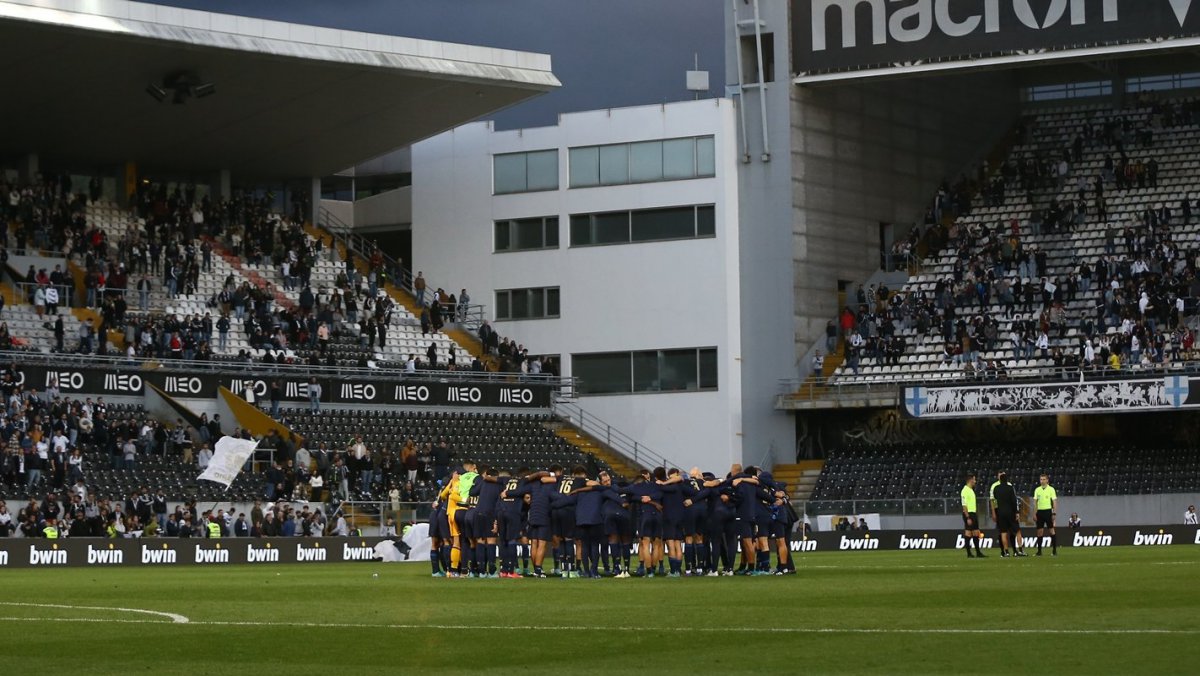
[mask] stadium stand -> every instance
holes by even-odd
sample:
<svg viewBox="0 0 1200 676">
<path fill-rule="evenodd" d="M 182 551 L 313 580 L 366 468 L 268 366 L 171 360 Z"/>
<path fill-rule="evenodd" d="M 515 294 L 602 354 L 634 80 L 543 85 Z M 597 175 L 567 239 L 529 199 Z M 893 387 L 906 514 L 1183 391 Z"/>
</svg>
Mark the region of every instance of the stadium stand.
<svg viewBox="0 0 1200 676">
<path fill-rule="evenodd" d="M 1060 494 L 1074 496 L 1167 493 L 1185 493 L 1200 490 L 1200 470 L 1194 462 L 1194 453 L 1186 449 L 1162 447 L 1136 447 L 1124 443 L 1043 442 L 1015 449 L 1012 445 L 976 446 L 928 444 L 850 447 L 830 453 L 820 474 L 810 507 L 818 512 L 836 510 L 835 501 L 855 500 L 868 502 L 864 511 L 893 511 L 901 500 L 909 500 L 908 512 L 943 513 L 946 498 L 957 498 L 967 472 L 977 473 L 980 479 L 976 493 L 985 498 L 991 481 L 999 470 L 1007 471 L 1017 489 L 1028 493 L 1038 484 L 1038 474 L 1048 473 Z"/>
<path fill-rule="evenodd" d="M 468 340 L 498 358 L 473 361 L 471 346 L 449 335 L 467 316 L 467 306 L 440 289 L 429 289 L 418 317 L 403 299 L 394 299 L 388 279 L 408 280 L 402 286 L 411 286 L 412 274 L 380 254 L 363 261 L 329 237 L 327 246 L 318 229 L 300 227 L 301 203 L 287 216 L 272 212 L 273 196 L 236 192 L 232 199 L 215 204 L 191 187 L 140 183 L 129 211 L 101 199 L 95 184 L 76 194 L 69 177 L 48 175 L 28 186 L 6 179 L 0 185 L 3 218 L 15 252 L 63 256 L 69 268 L 75 321 L 65 318 L 64 351 L 76 351 L 87 318 L 105 329 L 111 343 L 95 343 L 96 350 L 123 351 L 131 344 L 139 356 L 209 359 L 234 358 L 286 363 L 405 368 L 411 359 L 419 370 L 478 369 L 542 372 L 543 361 L 507 339 L 498 337 L 485 322 Z M 14 347 L 48 351 L 58 349 L 52 319 L 37 315 L 32 301 L 39 279 L 12 269 L 10 283 L 3 287 Z M 222 314 L 228 316 L 231 325 L 223 341 L 219 327 Z M 179 332 L 178 350 L 171 347 L 172 334 Z M 318 339 L 328 331 L 328 352 Z"/>
<path fill-rule="evenodd" d="M 1006 160 L 992 171 L 985 164 L 976 176 L 942 186 L 926 217 L 923 242 L 915 233 L 899 247 L 912 254 L 927 246 L 928 253 L 900 290 L 873 287 L 859 290 L 839 319 L 840 340 L 822 376 L 833 385 L 858 385 L 972 378 L 1076 378 L 1081 364 L 1090 374 L 1121 369 L 1160 370 L 1192 358 L 1197 298 L 1200 287 L 1195 271 L 1200 225 L 1193 217 L 1200 197 L 1200 107 L 1195 100 L 1160 100 L 1144 95 L 1123 109 L 1094 104 L 1040 109 L 1023 120 Z"/>
</svg>

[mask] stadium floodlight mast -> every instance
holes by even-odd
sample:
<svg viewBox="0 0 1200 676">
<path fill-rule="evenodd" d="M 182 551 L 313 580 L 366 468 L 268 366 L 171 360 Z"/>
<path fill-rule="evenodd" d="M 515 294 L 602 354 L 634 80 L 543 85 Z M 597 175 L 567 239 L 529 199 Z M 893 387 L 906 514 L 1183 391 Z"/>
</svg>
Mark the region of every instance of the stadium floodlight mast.
<svg viewBox="0 0 1200 676">
<path fill-rule="evenodd" d="M 184 105 L 189 98 L 194 99 L 204 98 L 216 93 L 215 83 L 202 81 L 195 73 L 184 71 L 178 71 L 165 76 L 160 84 L 152 82 L 148 84 L 144 91 L 159 103 L 165 102 L 169 94 L 174 105 Z"/>
</svg>

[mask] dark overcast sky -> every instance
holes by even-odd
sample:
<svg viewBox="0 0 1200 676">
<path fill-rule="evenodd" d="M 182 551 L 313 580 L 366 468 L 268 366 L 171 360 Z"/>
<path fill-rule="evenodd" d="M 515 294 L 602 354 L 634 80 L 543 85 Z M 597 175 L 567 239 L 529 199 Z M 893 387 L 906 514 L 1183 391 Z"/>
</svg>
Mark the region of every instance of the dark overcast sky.
<svg viewBox="0 0 1200 676">
<path fill-rule="evenodd" d="M 709 70 L 713 95 L 724 92 L 723 46 L 724 42 L 723 11 L 726 0 L 341 0 L 157 0 L 159 4 L 345 29 L 548 53 L 553 58 L 553 70 L 563 84 L 561 89 L 494 115 L 498 127 L 507 128 L 554 124 L 557 113 L 689 99 L 684 86 L 684 72 L 692 67 L 694 53 L 699 53 L 701 68 Z"/>
</svg>

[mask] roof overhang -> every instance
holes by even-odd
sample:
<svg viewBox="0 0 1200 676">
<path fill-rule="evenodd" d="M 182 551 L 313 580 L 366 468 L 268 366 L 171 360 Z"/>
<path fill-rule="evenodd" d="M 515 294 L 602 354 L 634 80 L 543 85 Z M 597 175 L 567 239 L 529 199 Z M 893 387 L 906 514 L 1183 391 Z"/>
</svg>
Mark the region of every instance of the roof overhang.
<svg viewBox="0 0 1200 676">
<path fill-rule="evenodd" d="M 226 168 L 239 176 L 278 177 L 323 176 L 559 87 L 547 55 L 307 26 L 117 0 L 1 0 L 0 5 L 0 70 L 4 75 L 6 133 L 0 136 L 0 155 L 38 152 L 44 167 L 56 162 L 110 164 L 134 161 L 143 167 L 202 173 Z M 216 86 L 216 94 L 179 105 L 157 101 L 144 90 L 176 71 L 192 72 Z"/>
</svg>

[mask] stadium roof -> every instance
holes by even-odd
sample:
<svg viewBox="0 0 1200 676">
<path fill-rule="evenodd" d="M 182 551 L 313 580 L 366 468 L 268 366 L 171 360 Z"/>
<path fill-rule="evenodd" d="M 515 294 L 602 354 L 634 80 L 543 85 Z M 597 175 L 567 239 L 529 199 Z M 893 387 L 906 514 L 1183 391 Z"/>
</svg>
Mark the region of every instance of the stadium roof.
<svg viewBox="0 0 1200 676">
<path fill-rule="evenodd" d="M 131 159 L 145 169 L 177 169 L 198 172 L 228 169 L 238 176 L 290 177 L 326 175 L 560 86 L 547 55 L 323 28 L 116 0 L 0 0 L 0 70 L 4 75 L 6 133 L 0 136 L 0 156 L 38 152 L 42 166 L 56 162 L 122 163 Z M 174 106 L 170 96 L 160 104 L 146 89 L 177 72 L 193 73 L 198 81 L 214 84 L 216 94 Z"/>
</svg>

